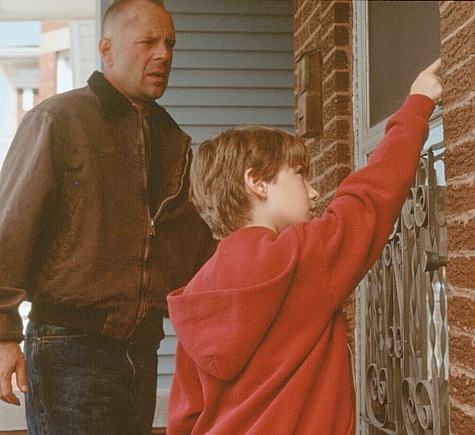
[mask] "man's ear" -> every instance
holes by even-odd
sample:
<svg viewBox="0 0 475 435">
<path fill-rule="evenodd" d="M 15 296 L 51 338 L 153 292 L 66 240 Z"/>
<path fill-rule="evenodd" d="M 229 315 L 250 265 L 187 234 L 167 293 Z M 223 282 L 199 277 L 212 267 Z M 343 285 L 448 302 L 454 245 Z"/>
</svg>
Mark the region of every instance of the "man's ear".
<svg viewBox="0 0 475 435">
<path fill-rule="evenodd" d="M 248 193 L 257 197 L 261 199 L 267 199 L 267 190 L 266 183 L 262 181 L 261 177 L 257 176 L 256 171 L 252 168 L 250 168 L 245 171 L 244 176 L 244 182 L 245 188 Z"/>
<path fill-rule="evenodd" d="M 102 37 L 99 41 L 99 53 L 102 60 L 105 66 L 109 67 L 112 65 L 113 61 L 112 51 L 111 44 L 111 39 Z"/>
</svg>

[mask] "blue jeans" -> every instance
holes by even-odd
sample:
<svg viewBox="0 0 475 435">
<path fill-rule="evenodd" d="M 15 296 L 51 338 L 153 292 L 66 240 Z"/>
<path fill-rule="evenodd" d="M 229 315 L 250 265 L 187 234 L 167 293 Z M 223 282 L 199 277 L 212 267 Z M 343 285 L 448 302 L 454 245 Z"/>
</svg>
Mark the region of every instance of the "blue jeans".
<svg viewBox="0 0 475 435">
<path fill-rule="evenodd" d="M 150 435 L 154 416 L 156 396 L 157 352 L 154 346 L 137 345 L 131 346 L 102 337 L 92 336 L 67 328 L 37 323 L 30 321 L 27 327 L 25 343 L 29 391 L 26 395 L 26 409 L 29 435 L 143 435 Z"/>
</svg>

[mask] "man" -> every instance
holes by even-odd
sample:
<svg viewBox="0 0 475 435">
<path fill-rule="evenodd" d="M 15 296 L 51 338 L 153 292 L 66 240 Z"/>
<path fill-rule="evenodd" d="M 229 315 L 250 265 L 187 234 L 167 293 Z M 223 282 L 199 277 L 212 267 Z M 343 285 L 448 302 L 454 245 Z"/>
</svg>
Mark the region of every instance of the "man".
<svg viewBox="0 0 475 435">
<path fill-rule="evenodd" d="M 99 50 L 104 63 L 104 74 L 94 71 L 85 88 L 55 96 L 41 103 L 26 115 L 19 126 L 0 176 L 0 399 L 10 404 L 20 404 L 12 389 L 12 375 L 16 374 L 17 383 L 26 396 L 27 419 L 29 434 L 150 434 L 156 394 L 157 349 L 163 336 L 162 319 L 167 314 L 166 295 L 172 290 L 185 284 L 215 249 L 211 234 L 188 200 L 188 175 L 191 156 L 190 139 L 155 100 L 164 94 L 171 68 L 175 35 L 173 20 L 160 2 L 152 0 L 117 0 L 105 14 Z M 23 338 L 18 306 L 25 297 L 32 303 L 25 340 L 26 365 L 19 346 Z"/>
</svg>

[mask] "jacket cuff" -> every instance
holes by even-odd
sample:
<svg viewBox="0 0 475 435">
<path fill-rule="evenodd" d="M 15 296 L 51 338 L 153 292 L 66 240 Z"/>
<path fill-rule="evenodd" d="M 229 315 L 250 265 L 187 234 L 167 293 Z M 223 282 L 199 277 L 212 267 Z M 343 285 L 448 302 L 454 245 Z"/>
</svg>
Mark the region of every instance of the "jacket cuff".
<svg viewBox="0 0 475 435">
<path fill-rule="evenodd" d="M 8 287 L 0 287 L 0 341 L 13 341 L 20 342 L 24 339 L 23 332 L 23 324 L 21 316 L 19 312 L 19 307 L 25 296 L 25 291 L 19 289 Z"/>
</svg>

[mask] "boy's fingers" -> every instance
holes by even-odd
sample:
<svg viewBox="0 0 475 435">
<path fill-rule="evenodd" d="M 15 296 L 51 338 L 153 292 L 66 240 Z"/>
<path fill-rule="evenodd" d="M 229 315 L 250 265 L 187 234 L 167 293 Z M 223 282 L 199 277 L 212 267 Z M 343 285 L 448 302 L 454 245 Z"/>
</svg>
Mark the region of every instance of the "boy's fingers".
<svg viewBox="0 0 475 435">
<path fill-rule="evenodd" d="M 428 72 L 436 74 L 440 72 L 441 66 L 441 58 L 439 58 L 429 66 L 426 70 Z"/>
</svg>

